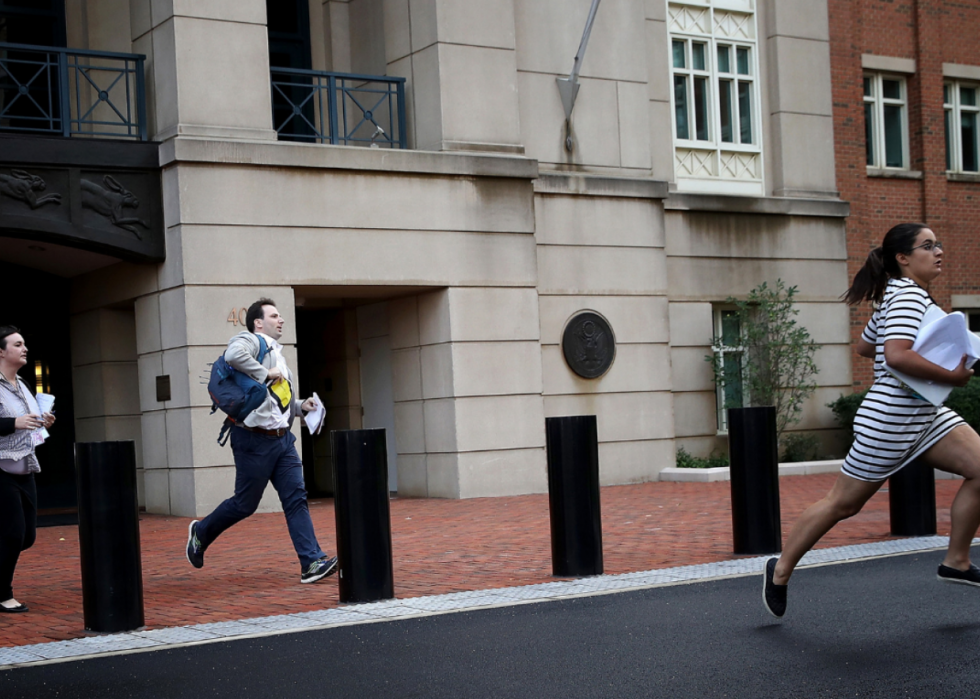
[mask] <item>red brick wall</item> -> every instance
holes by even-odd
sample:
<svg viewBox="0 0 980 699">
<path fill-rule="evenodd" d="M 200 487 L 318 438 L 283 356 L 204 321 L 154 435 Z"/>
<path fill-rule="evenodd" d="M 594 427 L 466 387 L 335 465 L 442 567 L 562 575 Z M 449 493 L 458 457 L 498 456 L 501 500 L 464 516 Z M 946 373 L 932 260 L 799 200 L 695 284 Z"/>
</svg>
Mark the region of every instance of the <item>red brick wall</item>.
<svg viewBox="0 0 980 699">
<path fill-rule="evenodd" d="M 842 199 L 851 202 L 851 215 L 847 221 L 848 269 L 851 279 L 863 264 L 869 251 L 878 245 L 889 228 L 902 221 L 922 221 L 932 226 L 947 250 L 944 274 L 932 286 L 931 293 L 946 310 L 950 310 L 951 294 L 980 294 L 980 183 L 947 181 L 945 170 L 945 133 L 942 94 L 942 63 L 980 64 L 980 2 L 972 0 L 828 0 L 830 24 L 837 185 Z M 922 172 L 922 179 L 895 179 L 866 176 L 861 54 L 871 54 L 916 60 L 917 74 L 907 77 L 910 169 Z M 853 353 L 852 365 L 855 388 L 866 388 L 872 381 L 871 362 Z M 852 341 L 858 338 L 870 311 L 864 305 L 851 310 Z"/>
</svg>

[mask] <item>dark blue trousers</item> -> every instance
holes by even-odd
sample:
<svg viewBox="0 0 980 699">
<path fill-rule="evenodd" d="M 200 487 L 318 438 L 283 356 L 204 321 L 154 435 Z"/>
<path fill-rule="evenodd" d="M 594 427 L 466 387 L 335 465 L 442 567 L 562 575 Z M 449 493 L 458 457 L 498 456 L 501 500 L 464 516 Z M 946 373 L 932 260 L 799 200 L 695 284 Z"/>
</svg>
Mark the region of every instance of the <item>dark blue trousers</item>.
<svg viewBox="0 0 980 699">
<path fill-rule="evenodd" d="M 236 467 L 235 495 L 223 502 L 197 525 L 197 536 L 205 549 L 231 526 L 253 514 L 257 508 L 267 484 L 271 483 L 277 492 L 281 501 L 291 539 L 303 571 L 313 562 L 325 556 L 316 539 L 309 511 L 301 461 L 295 448 L 295 437 L 291 432 L 281 437 L 265 435 L 234 426 L 231 432 L 231 444 Z"/>
</svg>

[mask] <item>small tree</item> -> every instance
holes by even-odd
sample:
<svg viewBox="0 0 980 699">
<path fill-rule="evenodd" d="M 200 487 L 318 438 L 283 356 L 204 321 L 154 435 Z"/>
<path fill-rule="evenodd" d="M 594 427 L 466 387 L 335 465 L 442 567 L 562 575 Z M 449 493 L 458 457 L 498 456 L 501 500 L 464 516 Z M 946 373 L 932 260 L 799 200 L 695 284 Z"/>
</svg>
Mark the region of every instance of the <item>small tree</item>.
<svg viewBox="0 0 980 699">
<path fill-rule="evenodd" d="M 777 433 L 780 437 L 787 426 L 800 422 L 804 402 L 816 389 L 815 375 L 819 372 L 813 358 L 819 346 L 814 344 L 808 331 L 794 320 L 799 310 L 793 306 L 798 287 L 788 287 L 778 278 L 772 288 L 765 281 L 750 292 L 744 301 L 730 297 L 725 302 L 734 305 L 742 346 L 735 348 L 726 345 L 721 337 L 714 337 L 712 345 L 716 352 L 705 357 L 713 366 L 714 380 L 725 400 L 725 408 L 752 406 L 775 406 L 777 419 Z M 722 351 L 741 353 L 741 361 L 717 361 Z M 740 381 L 742 391 L 725 390 L 726 386 Z"/>
</svg>

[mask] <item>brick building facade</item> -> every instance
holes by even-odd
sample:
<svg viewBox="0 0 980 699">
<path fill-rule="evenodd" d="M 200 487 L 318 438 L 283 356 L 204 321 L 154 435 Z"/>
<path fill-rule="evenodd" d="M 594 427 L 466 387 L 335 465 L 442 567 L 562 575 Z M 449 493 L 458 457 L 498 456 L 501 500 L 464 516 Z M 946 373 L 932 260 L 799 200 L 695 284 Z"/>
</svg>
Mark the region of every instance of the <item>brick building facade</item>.
<svg viewBox="0 0 980 699">
<path fill-rule="evenodd" d="M 980 330 L 980 238 L 976 229 L 980 214 L 980 175 L 977 163 L 977 111 L 973 108 L 980 103 L 980 2 L 958 2 L 954 0 L 829 0 L 830 37 L 837 181 L 841 197 L 852 205 L 847 225 L 848 269 L 852 278 L 891 225 L 904 221 L 922 221 L 932 226 L 947 251 L 945 270 L 930 292 L 944 309 L 967 312 L 973 331 Z M 872 381 L 872 364 L 853 354 L 854 387 L 866 388 Z M 851 340 L 858 338 L 870 312 L 865 305 L 851 310 Z"/>
</svg>

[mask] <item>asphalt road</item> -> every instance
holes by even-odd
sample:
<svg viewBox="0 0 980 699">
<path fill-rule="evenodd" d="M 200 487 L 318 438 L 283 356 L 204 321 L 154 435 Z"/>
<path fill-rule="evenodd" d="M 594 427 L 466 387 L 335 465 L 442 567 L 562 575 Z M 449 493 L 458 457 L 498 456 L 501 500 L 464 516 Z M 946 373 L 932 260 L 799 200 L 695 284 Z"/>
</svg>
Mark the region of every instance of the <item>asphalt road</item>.
<svg viewBox="0 0 980 699">
<path fill-rule="evenodd" d="M 98 699 L 102 697 L 286 697 L 290 698 L 399 697 L 749 697 L 903 697 L 942 698 L 975 697 L 980 691 L 980 588 L 938 583 L 934 573 L 942 554 L 929 552 L 796 571 L 790 591 L 789 610 L 784 620 L 774 620 L 761 607 L 761 575 L 584 598 L 345 627 L 10 670 L 0 672 L 0 696 L 4 699 Z"/>
</svg>

